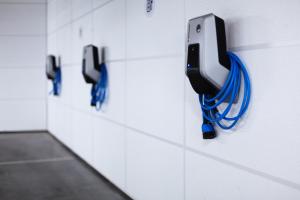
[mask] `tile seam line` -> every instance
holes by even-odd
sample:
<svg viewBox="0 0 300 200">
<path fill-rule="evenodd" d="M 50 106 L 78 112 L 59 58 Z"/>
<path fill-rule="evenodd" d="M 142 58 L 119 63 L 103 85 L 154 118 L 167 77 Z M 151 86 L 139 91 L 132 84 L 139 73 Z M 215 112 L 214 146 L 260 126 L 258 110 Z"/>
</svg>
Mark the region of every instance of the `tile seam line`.
<svg viewBox="0 0 300 200">
<path fill-rule="evenodd" d="M 237 46 L 232 47 L 228 47 L 229 52 L 230 51 L 239 52 L 257 50 L 266 49 L 282 48 L 291 47 L 300 46 L 300 41 L 294 41 L 290 42 L 281 42 L 275 43 L 277 42 L 263 43 L 253 44 Z M 53 31 L 47 33 L 48 36 L 54 34 L 64 28 L 69 25 L 71 25 L 77 21 L 75 20 L 73 20 L 59 27 Z M 140 58 L 136 58 L 133 57 L 128 59 L 138 59 Z M 115 0 L 112 0 L 107 3 L 109 3 Z M 87 13 L 86 15 L 89 14 L 91 13 Z M 92 13 L 93 11 L 90 12 Z M 163 55 L 162 57 L 164 57 Z M 143 57 L 142 59 L 144 59 Z"/>
<path fill-rule="evenodd" d="M 8 2 L 0 2 L 0 5 L 3 5 L 1 4 L 6 5 L 47 5 L 47 2 L 42 3 L 44 2 L 26 2 L 28 3 L 24 2 L 10 2 L 6 1 Z"/>
<path fill-rule="evenodd" d="M 256 50 L 266 50 L 279 48 L 298 47 L 300 46 L 300 41 L 299 43 L 287 44 L 283 44 L 277 43 L 279 44 L 273 43 L 275 44 L 270 43 L 260 44 L 248 46 L 233 47 L 228 49 L 229 51 L 240 52 Z M 179 54 L 171 54 L 169 55 L 154 56 L 138 57 L 133 57 L 129 58 L 119 59 L 108 60 L 107 63 L 130 62 L 135 61 L 157 60 L 158 59 L 176 58 L 180 58 L 185 57 L 185 55 Z M 81 63 L 75 62 L 73 63 L 66 63 L 61 67 L 69 67 L 81 65 Z"/>
<path fill-rule="evenodd" d="M 290 181 L 286 179 L 271 175 L 262 171 L 257 170 L 231 161 L 226 160 L 221 158 L 202 151 L 196 150 L 190 147 L 185 147 L 187 151 L 191 152 L 204 157 L 215 161 L 225 165 L 230 166 L 237 169 L 259 177 L 262 178 L 269 180 L 269 181 L 277 183 L 300 191 L 300 184 Z"/>
<path fill-rule="evenodd" d="M 41 38 L 39 37 L 45 37 L 46 39 L 47 35 L 45 34 L 0 34 L 0 38 L 3 37 L 18 37 L 22 38 L 26 37 L 31 38 L 37 37 Z"/>
<path fill-rule="evenodd" d="M 28 98 L 1 98 L 0 96 L 0 102 L 15 101 L 45 101 L 47 97 L 43 98 L 45 97 L 39 98 L 30 98 L 32 97 Z"/>
<path fill-rule="evenodd" d="M 91 14 L 92 14 L 97 10 L 101 8 L 114 1 L 116 0 L 110 0 L 106 2 L 101 4 L 94 8 L 93 8 L 87 12 L 86 12 L 83 14 L 73 19 L 72 18 L 73 17 L 72 14 L 72 10 L 71 11 L 71 20 L 70 20 L 63 24 L 57 27 L 53 30 L 48 32 L 48 36 L 50 33 L 50 35 L 62 29 L 67 26 L 76 22 L 88 15 Z M 72 6 L 71 8 L 72 9 Z"/>
<path fill-rule="evenodd" d="M 121 63 L 128 62 L 139 61 L 156 60 L 163 59 L 178 58 L 182 58 L 185 56 L 177 54 L 179 55 L 169 55 L 161 56 L 145 57 L 137 58 L 123 59 L 111 60 L 105 61 L 109 64 L 110 63 Z M 68 63 L 62 64 L 62 68 L 76 67 L 81 66 L 81 63 L 77 62 L 78 63 L 73 62 L 75 63 Z"/>
<path fill-rule="evenodd" d="M 30 160 L 13 161 L 4 162 L 0 162 L 0 168 L 1 166 L 14 165 L 29 164 L 33 164 L 37 163 L 36 164 L 40 163 L 55 162 L 65 161 L 76 160 L 72 157 L 70 156 L 68 157 L 55 158 L 47 159 Z"/>
<path fill-rule="evenodd" d="M 166 139 L 158 137 L 146 132 L 116 121 L 109 119 L 105 117 L 94 114 L 89 113 L 75 108 L 71 108 L 71 106 L 68 108 L 70 108 L 87 115 L 92 115 L 92 117 L 97 117 L 123 127 L 133 131 L 137 134 L 141 134 L 157 140 L 168 144 L 197 154 L 197 155 L 205 157 L 218 162 L 235 168 L 249 173 L 257 176 L 280 184 L 292 188 L 296 189 L 300 191 L 300 184 L 295 183 L 286 179 L 274 176 L 261 171 L 244 166 L 235 162 L 229 161 L 213 155 L 200 151 L 194 149 L 190 147 L 170 141 Z"/>
<path fill-rule="evenodd" d="M 248 51 L 259 50 L 264 50 L 280 48 L 297 47 L 299 47 L 300 45 L 300 41 L 296 41 L 292 42 L 287 42 L 269 43 L 263 43 L 248 45 L 244 45 L 233 47 L 228 48 L 229 51 L 240 52 Z"/>
<path fill-rule="evenodd" d="M 175 54 L 171 55 L 155 56 L 144 57 L 136 58 L 119 59 L 111 60 L 107 60 L 106 63 L 114 63 L 129 62 L 136 61 L 153 60 L 165 59 L 172 58 L 182 58 L 185 56 L 183 55 L 178 54 Z M 66 63 L 61 67 L 68 67 L 77 66 L 81 66 L 81 63 L 77 62 L 73 62 L 75 63 Z"/>
<path fill-rule="evenodd" d="M 73 23 L 85 17 L 90 14 L 92 14 L 99 9 L 109 4 L 114 1 L 116 0 L 109 0 L 106 2 L 102 3 L 99 5 L 95 7 L 92 7 L 92 9 L 78 16 L 73 18 L 73 15 L 71 21 L 67 22 L 68 23 Z"/>
<path fill-rule="evenodd" d="M 44 71 L 44 67 L 40 67 L 44 65 L 45 64 L 40 64 L 42 65 L 14 65 L 10 66 L 4 65 L 0 65 L 0 70 L 9 69 L 15 70 L 22 69 L 41 69 L 39 70 L 43 69 Z"/>
</svg>

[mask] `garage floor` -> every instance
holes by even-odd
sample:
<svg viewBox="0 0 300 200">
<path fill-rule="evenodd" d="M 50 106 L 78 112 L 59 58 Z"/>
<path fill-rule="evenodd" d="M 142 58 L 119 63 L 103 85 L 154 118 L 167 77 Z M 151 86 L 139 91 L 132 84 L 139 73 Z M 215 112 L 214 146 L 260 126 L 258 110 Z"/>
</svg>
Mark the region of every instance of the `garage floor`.
<svg viewBox="0 0 300 200">
<path fill-rule="evenodd" d="M 101 176 L 89 167 L 65 148 L 47 133 L 21 133 L 11 134 L 0 134 L 0 199 L 3 200 L 121 200 L 130 199 L 121 192 Z"/>
</svg>

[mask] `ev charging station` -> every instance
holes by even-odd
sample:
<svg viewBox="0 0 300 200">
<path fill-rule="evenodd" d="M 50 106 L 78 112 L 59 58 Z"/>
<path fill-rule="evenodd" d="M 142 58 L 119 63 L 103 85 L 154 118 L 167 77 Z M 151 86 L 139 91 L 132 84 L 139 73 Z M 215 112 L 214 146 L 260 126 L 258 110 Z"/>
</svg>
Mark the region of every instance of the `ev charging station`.
<svg viewBox="0 0 300 200">
<path fill-rule="evenodd" d="M 46 74 L 48 79 L 52 81 L 53 85 L 53 89 L 51 93 L 53 93 L 54 96 L 59 96 L 59 95 L 61 91 L 61 69 L 58 64 L 57 66 L 56 57 L 53 55 L 48 55 L 46 59 Z"/>
<path fill-rule="evenodd" d="M 105 101 L 107 93 L 107 88 L 108 76 L 104 56 L 102 56 L 102 60 L 101 65 L 99 61 L 99 56 L 98 49 L 96 46 L 92 45 L 88 45 L 84 47 L 83 53 L 82 68 L 82 72 L 84 79 L 88 84 L 92 84 L 91 97 L 92 95 L 91 102 L 91 106 L 96 107 L 97 110 L 101 109 L 101 107 Z"/>
<path fill-rule="evenodd" d="M 217 136 L 214 127 L 216 125 L 223 129 L 232 129 L 246 112 L 249 105 L 251 93 L 251 86 L 249 77 L 246 68 L 240 59 L 233 52 L 227 52 L 225 26 L 224 20 L 212 14 L 209 14 L 189 20 L 188 28 L 187 49 L 187 56 L 186 74 L 190 82 L 192 87 L 199 96 L 199 100 L 203 115 L 203 119 L 202 130 L 204 139 L 211 139 Z M 236 116 L 232 116 L 231 112 L 233 105 L 238 101 L 242 77 L 244 81 L 244 94 L 240 109 Z M 225 102 L 227 106 L 224 110 L 220 111 L 219 106 Z"/>
</svg>

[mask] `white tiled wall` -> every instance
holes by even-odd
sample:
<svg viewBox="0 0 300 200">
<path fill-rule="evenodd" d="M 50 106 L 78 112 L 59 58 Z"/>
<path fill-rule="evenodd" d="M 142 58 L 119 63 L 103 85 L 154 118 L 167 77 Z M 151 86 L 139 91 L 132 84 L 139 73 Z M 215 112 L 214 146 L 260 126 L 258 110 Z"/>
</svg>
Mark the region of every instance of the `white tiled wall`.
<svg viewBox="0 0 300 200">
<path fill-rule="evenodd" d="M 48 124 L 49 130 L 101 173 L 134 199 L 147 200 L 255 199 L 288 199 L 295 200 L 300 198 L 300 138 L 297 124 L 300 118 L 300 107 L 296 105 L 300 100 L 299 83 L 300 45 L 298 20 L 300 16 L 300 2 L 296 0 L 285 1 L 281 0 L 248 1 L 230 0 L 154 0 L 154 13 L 146 14 L 146 0 L 49 0 L 48 5 L 48 52 L 60 55 L 62 60 L 63 86 L 61 98 L 48 97 Z M 218 129 L 219 135 L 217 139 L 206 141 L 202 140 L 201 125 L 201 114 L 196 95 L 185 76 L 184 70 L 186 26 L 188 19 L 205 14 L 213 12 L 225 20 L 229 49 L 236 52 L 247 65 L 252 81 L 253 94 L 249 111 L 236 130 L 228 133 Z M 109 74 L 108 100 L 99 113 L 89 106 L 91 85 L 85 84 L 81 72 L 82 47 L 91 43 L 100 47 L 106 47 L 108 52 L 107 63 Z"/>
<path fill-rule="evenodd" d="M 0 131 L 15 131 L 38 130 L 46 130 L 46 92 L 45 69 L 44 69 L 46 50 L 46 1 L 38 0 L 21 0 L 17 1 L 11 0 L 1 0 L 0 3 L 0 89 Z"/>
</svg>

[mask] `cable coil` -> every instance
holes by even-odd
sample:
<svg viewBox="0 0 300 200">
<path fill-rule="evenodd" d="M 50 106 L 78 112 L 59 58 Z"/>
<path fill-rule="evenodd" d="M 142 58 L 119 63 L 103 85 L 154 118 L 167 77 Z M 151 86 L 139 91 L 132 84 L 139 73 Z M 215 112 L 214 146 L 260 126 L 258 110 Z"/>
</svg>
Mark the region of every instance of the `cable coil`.
<svg viewBox="0 0 300 200">
<path fill-rule="evenodd" d="M 100 77 L 98 82 L 92 86 L 91 95 L 92 97 L 91 101 L 91 105 L 96 106 L 96 110 L 100 110 L 105 100 L 107 94 L 106 89 L 107 91 L 107 85 L 108 79 L 107 68 L 105 63 L 102 63 L 100 66 Z"/>
<path fill-rule="evenodd" d="M 53 86 L 53 90 L 50 93 L 50 94 L 53 93 L 53 95 L 58 96 L 60 94 L 61 90 L 61 71 L 60 67 L 56 70 L 55 75 L 55 76 L 52 82 Z"/>
<path fill-rule="evenodd" d="M 216 124 L 223 129 L 227 130 L 233 128 L 248 109 L 250 100 L 251 92 L 251 85 L 248 73 L 245 66 L 242 62 L 238 57 L 238 56 L 231 52 L 227 52 L 231 65 L 230 71 L 226 80 L 223 86 L 216 96 L 212 97 L 211 95 L 207 94 L 199 94 L 199 100 L 203 115 L 203 119 L 202 130 L 204 138 L 208 138 L 207 139 L 215 137 L 214 125 Z M 235 101 L 238 97 L 241 85 L 242 76 L 244 81 L 244 89 L 243 100 L 241 104 L 240 108 L 238 112 L 235 116 L 228 116 Z M 229 99 L 228 105 L 226 107 L 221 113 L 217 107 L 224 103 Z"/>
</svg>

